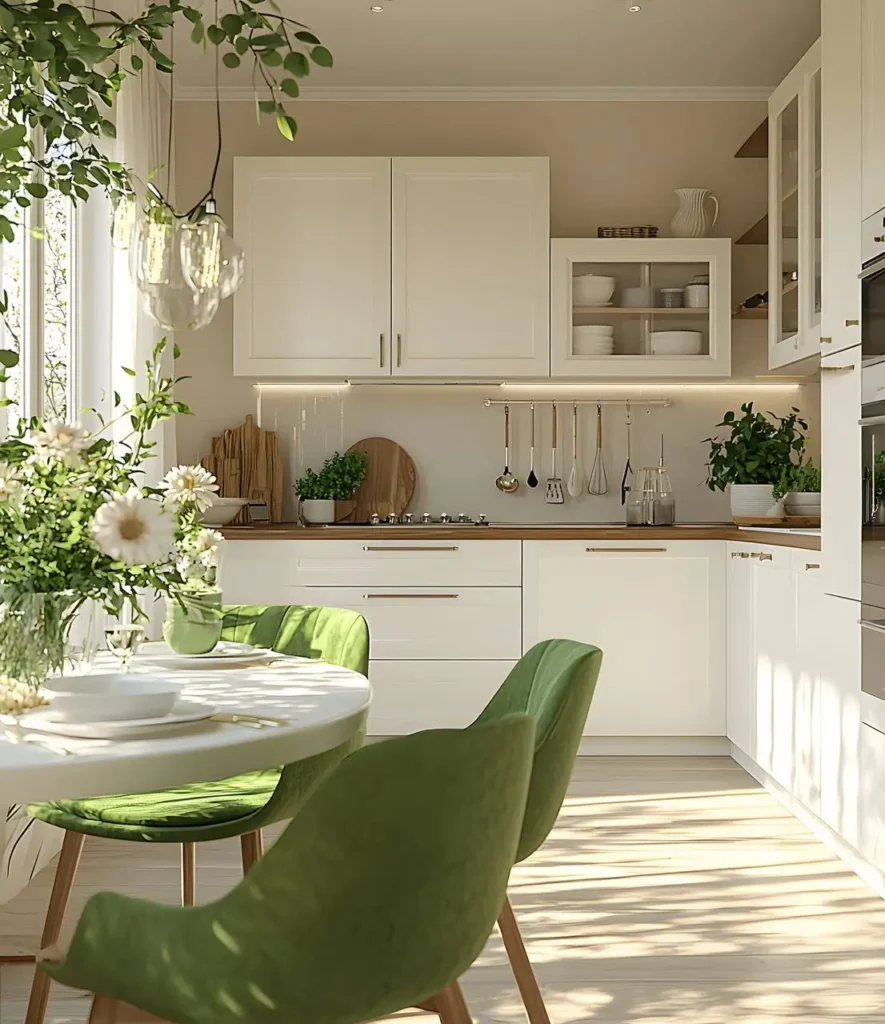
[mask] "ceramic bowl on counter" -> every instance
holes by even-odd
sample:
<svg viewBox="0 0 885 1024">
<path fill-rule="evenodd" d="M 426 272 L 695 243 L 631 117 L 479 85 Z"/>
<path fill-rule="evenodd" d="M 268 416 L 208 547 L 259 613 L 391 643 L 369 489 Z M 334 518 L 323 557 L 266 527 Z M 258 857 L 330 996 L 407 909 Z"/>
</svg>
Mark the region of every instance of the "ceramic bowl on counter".
<svg viewBox="0 0 885 1024">
<path fill-rule="evenodd" d="M 207 526 L 216 528 L 228 525 L 247 503 L 246 499 L 214 496 L 212 505 L 201 514 L 202 521 Z"/>
<path fill-rule="evenodd" d="M 652 353 L 657 356 L 690 355 L 700 355 L 703 348 L 703 333 L 696 331 L 656 331 L 651 334 Z"/>
<path fill-rule="evenodd" d="M 572 282 L 572 292 L 573 304 L 581 306 L 602 306 L 609 305 L 615 290 L 616 278 L 590 274 L 574 275 Z"/>
</svg>

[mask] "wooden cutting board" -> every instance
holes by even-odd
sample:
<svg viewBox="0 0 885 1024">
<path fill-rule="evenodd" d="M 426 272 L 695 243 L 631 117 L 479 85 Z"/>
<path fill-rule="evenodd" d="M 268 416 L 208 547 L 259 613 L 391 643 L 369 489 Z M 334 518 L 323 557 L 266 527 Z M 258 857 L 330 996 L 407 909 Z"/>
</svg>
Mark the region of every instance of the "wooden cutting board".
<svg viewBox="0 0 885 1024">
<path fill-rule="evenodd" d="M 756 527 L 806 529 L 812 529 L 821 527 L 821 517 L 815 516 L 751 517 L 736 516 L 732 518 L 737 526 Z"/>
<path fill-rule="evenodd" d="M 223 435 L 213 439 L 213 454 L 202 459 L 202 465 L 216 475 L 220 496 L 245 498 L 250 501 L 260 501 L 266 503 L 269 522 L 282 522 L 283 468 L 276 433 L 259 428 L 251 415 L 247 415 L 245 423 L 237 428 L 224 431 Z M 247 507 L 233 521 L 237 525 L 250 522 Z"/>
<path fill-rule="evenodd" d="M 383 518 L 392 513 L 400 515 L 407 509 L 414 495 L 417 478 L 415 466 L 407 452 L 395 442 L 386 438 L 373 437 L 358 441 L 349 448 L 348 452 L 361 451 L 368 456 L 367 475 L 365 481 L 355 494 L 353 502 L 337 502 L 337 521 L 367 522 L 373 513 L 377 513 Z"/>
</svg>

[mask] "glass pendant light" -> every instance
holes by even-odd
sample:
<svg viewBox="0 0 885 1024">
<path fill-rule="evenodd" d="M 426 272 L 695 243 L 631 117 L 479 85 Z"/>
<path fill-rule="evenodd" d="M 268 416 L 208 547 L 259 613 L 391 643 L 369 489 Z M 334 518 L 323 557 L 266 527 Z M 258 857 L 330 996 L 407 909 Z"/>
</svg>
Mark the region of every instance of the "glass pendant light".
<svg viewBox="0 0 885 1024">
<path fill-rule="evenodd" d="M 211 322 L 217 311 L 221 300 L 220 289 L 209 289 L 199 292 L 192 288 L 183 274 L 180 254 L 181 246 L 181 227 L 174 224 L 172 255 L 170 259 L 168 280 L 164 283 L 141 287 L 143 308 L 148 315 L 165 330 L 200 330 Z"/>
<path fill-rule="evenodd" d="M 145 289 L 169 283 L 173 275 L 178 253 L 178 234 L 174 214 L 168 207 L 153 204 L 145 210 L 133 255 L 136 280 L 140 287 Z"/>
<path fill-rule="evenodd" d="M 183 222 L 180 234 L 180 250 L 181 264 L 185 279 L 194 290 L 200 292 L 219 288 L 222 269 L 222 242 L 227 233 L 224 221 L 217 213 L 214 199 L 209 199 L 205 205 L 205 212 L 196 220 Z"/>
<path fill-rule="evenodd" d="M 222 237 L 222 256 L 219 286 L 222 300 L 234 294 L 243 282 L 245 275 L 245 254 L 243 249 L 231 235 L 227 233 Z"/>
<path fill-rule="evenodd" d="M 137 208 L 135 198 L 129 195 L 122 195 L 118 199 L 114 207 L 113 213 L 111 237 L 113 246 L 118 249 L 124 251 L 130 248 L 137 218 Z"/>
</svg>

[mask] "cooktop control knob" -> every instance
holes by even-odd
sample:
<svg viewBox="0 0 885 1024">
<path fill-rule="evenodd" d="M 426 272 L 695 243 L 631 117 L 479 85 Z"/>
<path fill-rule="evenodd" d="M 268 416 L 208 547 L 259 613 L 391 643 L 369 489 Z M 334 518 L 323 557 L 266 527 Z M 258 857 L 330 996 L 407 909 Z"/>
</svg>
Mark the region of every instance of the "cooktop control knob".
<svg viewBox="0 0 885 1024">
<path fill-rule="evenodd" d="M 433 521 L 431 513 L 426 512 L 422 514 L 421 521 L 424 524 L 432 524 Z"/>
<path fill-rule="evenodd" d="M 369 521 L 370 525 L 379 525 L 381 521 L 380 515 L 377 513 L 371 513 Z"/>
<path fill-rule="evenodd" d="M 451 523 L 451 516 L 446 512 L 441 513 L 439 522 L 442 524 L 447 524 Z"/>
</svg>

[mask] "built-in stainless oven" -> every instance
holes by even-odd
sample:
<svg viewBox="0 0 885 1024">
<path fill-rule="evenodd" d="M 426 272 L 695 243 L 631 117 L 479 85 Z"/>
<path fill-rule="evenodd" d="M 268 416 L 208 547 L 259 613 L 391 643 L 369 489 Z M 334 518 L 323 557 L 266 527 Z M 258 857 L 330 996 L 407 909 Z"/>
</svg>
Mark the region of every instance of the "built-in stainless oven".
<svg viewBox="0 0 885 1024">
<path fill-rule="evenodd" d="M 862 352 L 864 365 L 885 361 L 885 209 L 864 221 L 862 232 L 863 269 L 861 274 L 862 300 Z"/>
</svg>

